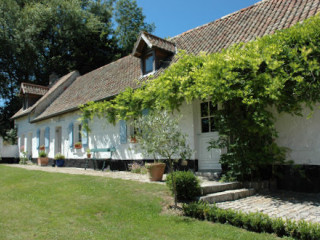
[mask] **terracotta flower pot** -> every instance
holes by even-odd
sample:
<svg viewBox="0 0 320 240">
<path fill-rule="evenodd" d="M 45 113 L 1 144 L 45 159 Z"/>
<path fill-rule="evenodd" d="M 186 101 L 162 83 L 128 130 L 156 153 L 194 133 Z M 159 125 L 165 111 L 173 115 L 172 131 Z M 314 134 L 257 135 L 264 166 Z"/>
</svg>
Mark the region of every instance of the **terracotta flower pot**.
<svg viewBox="0 0 320 240">
<path fill-rule="evenodd" d="M 91 153 L 87 153 L 87 158 L 91 158 Z"/>
<path fill-rule="evenodd" d="M 81 149 L 82 148 L 82 144 L 76 144 L 74 145 L 75 149 Z"/>
<path fill-rule="evenodd" d="M 41 166 L 47 166 L 48 164 L 49 158 L 47 157 L 39 157 L 38 160 L 38 165 Z"/>
<path fill-rule="evenodd" d="M 131 143 L 137 143 L 137 141 L 136 137 L 131 137 L 130 140 Z"/>
<path fill-rule="evenodd" d="M 147 167 L 149 174 L 150 180 L 153 181 L 161 181 L 165 170 L 166 164 L 164 163 L 154 163 L 147 166 Z"/>
</svg>

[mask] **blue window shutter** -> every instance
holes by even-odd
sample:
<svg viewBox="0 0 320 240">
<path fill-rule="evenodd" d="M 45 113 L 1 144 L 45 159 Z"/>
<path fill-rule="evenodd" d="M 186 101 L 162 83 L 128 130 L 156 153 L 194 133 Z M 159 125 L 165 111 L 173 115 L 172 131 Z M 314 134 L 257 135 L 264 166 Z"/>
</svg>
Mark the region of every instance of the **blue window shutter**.
<svg viewBox="0 0 320 240">
<path fill-rule="evenodd" d="M 121 120 L 119 121 L 120 127 L 120 143 L 123 144 L 127 143 L 127 127 L 126 122 L 125 120 Z"/>
<path fill-rule="evenodd" d="M 46 127 L 45 132 L 45 147 L 48 151 L 49 148 L 50 140 L 50 128 L 48 127 Z"/>
<path fill-rule="evenodd" d="M 73 148 L 74 142 L 73 144 L 74 139 L 73 134 L 74 130 L 73 123 L 70 123 L 69 126 L 69 144 L 70 148 Z"/>
<path fill-rule="evenodd" d="M 147 109 L 143 109 L 142 111 L 142 115 L 145 116 L 149 114 L 149 109 L 145 108 Z"/>
<path fill-rule="evenodd" d="M 37 139 L 36 143 L 36 146 L 39 151 L 40 145 L 40 129 L 37 129 L 36 135 L 37 137 L 36 141 Z"/>
<path fill-rule="evenodd" d="M 81 128 L 83 129 L 82 132 L 82 144 L 84 148 L 88 148 L 88 141 L 89 143 L 88 137 L 88 133 L 86 129 L 85 128 Z"/>
</svg>

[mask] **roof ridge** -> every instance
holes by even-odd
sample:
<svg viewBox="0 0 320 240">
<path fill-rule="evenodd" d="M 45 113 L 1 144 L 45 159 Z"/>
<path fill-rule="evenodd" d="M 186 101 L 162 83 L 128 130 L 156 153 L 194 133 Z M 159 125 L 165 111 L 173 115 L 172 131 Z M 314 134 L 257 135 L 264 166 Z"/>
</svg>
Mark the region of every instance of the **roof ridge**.
<svg viewBox="0 0 320 240">
<path fill-rule="evenodd" d="M 161 40 L 165 41 L 171 44 L 175 45 L 175 43 L 168 40 L 155 35 L 147 32 L 143 31 L 143 34 L 146 34 L 158 39 Z"/>
<path fill-rule="evenodd" d="M 184 35 L 195 30 L 201 29 L 209 25 L 219 21 L 223 20 L 241 12 L 246 11 L 263 3 L 269 1 L 273 1 L 271 0 L 260 0 L 254 4 L 236 11 L 232 13 L 226 15 L 218 19 L 216 19 L 212 21 L 199 26 L 188 30 L 175 36 L 170 38 L 170 40 L 172 40 L 179 37 Z"/>
</svg>

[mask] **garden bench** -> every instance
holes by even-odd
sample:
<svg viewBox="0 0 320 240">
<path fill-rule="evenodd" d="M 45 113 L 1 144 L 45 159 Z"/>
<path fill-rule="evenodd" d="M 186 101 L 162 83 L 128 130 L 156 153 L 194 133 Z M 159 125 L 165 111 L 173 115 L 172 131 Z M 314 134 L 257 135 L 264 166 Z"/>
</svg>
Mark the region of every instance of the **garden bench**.
<svg viewBox="0 0 320 240">
<path fill-rule="evenodd" d="M 112 153 L 116 151 L 115 147 L 112 147 L 108 148 L 100 148 L 90 149 L 90 151 L 92 154 L 92 158 L 86 158 L 85 167 L 85 171 L 88 167 L 88 164 L 89 160 L 92 160 L 94 168 L 94 171 L 97 167 L 97 161 L 103 161 L 102 172 L 105 169 L 106 161 L 108 161 L 112 160 Z M 110 152 L 110 157 L 108 158 L 97 158 L 96 154 L 99 153 L 104 153 L 105 151 L 105 153 Z"/>
</svg>

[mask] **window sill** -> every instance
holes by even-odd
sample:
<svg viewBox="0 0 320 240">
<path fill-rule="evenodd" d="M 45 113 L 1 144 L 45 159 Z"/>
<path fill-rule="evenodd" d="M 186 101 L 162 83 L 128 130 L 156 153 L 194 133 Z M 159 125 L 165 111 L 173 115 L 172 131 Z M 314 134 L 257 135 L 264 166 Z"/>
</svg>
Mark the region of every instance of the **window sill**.
<svg viewBox="0 0 320 240">
<path fill-rule="evenodd" d="M 147 77 L 151 75 L 153 75 L 157 72 L 156 71 L 152 71 L 152 72 L 145 74 L 144 74 L 139 78 L 141 79 Z"/>
</svg>

